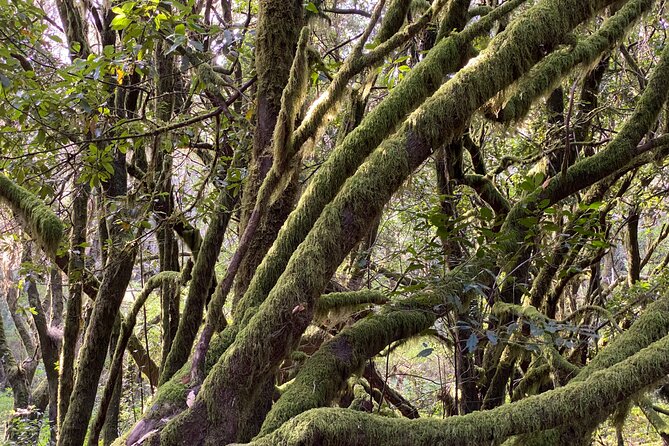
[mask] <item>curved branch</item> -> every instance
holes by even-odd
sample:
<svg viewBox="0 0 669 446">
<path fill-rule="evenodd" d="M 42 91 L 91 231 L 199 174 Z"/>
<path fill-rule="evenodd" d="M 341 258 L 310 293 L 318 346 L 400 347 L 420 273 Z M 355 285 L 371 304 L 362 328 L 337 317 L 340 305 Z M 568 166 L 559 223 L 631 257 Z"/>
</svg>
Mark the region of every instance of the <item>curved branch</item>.
<svg viewBox="0 0 669 446">
<path fill-rule="evenodd" d="M 627 359 L 607 369 L 595 373 L 586 380 L 571 383 L 564 387 L 491 410 L 440 420 L 430 419 L 408 420 L 379 417 L 365 413 L 343 409 L 314 409 L 293 418 L 272 434 L 249 443 L 254 446 L 285 445 L 315 445 L 332 446 L 347 443 L 347 439 L 356 438 L 357 444 L 382 444 L 390 446 L 402 446 L 418 444 L 445 444 L 461 446 L 499 443 L 510 436 L 537 432 L 587 419 L 632 396 L 640 390 L 662 379 L 669 371 L 669 336 L 665 336 Z"/>
</svg>

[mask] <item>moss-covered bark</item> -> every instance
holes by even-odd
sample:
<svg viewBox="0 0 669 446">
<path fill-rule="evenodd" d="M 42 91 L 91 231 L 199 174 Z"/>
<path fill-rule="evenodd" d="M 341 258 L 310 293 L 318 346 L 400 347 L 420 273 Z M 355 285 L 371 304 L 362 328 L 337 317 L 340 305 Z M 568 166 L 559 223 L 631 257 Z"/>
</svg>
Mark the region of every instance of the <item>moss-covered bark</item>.
<svg viewBox="0 0 669 446">
<path fill-rule="evenodd" d="M 628 330 L 617 336 L 612 343 L 603 350 L 574 377 L 571 382 L 580 382 L 587 381 L 589 377 L 622 361 L 662 338 L 669 332 L 669 298 L 663 297 L 647 307 L 643 313 Z M 530 438 L 520 437 L 515 440 L 514 445 L 543 445 L 549 442 L 568 445 L 570 441 L 575 441 L 574 434 L 577 434 L 576 439 L 583 441 L 583 436 L 587 437 L 589 433 L 611 413 L 615 410 L 615 405 L 607 404 L 601 411 L 591 413 L 589 417 L 581 419 L 576 418 L 563 423 L 566 427 L 561 430 L 551 430 L 539 435 L 534 435 Z"/>
<path fill-rule="evenodd" d="M 239 428 L 237 424 L 254 385 L 274 372 L 283 358 L 292 350 L 311 320 L 317 298 L 338 266 L 350 250 L 366 232 L 389 198 L 412 172 L 429 156 L 433 148 L 451 140 L 461 132 L 472 113 L 499 91 L 521 76 L 542 57 L 542 46 L 559 40 L 567 32 L 609 3 L 605 0 L 579 1 L 571 0 L 545 0 L 529 10 L 493 41 L 477 62 L 460 71 L 409 117 L 405 125 L 396 136 L 380 146 L 346 183 L 338 195 L 325 208 L 307 236 L 288 262 L 282 275 L 265 300 L 209 374 L 191 408 L 171 422 L 161 434 L 161 441 L 167 445 L 180 443 L 186 438 L 196 443 L 236 440 Z M 339 159 L 329 164 L 340 172 L 332 175 L 335 183 L 343 180 L 340 168 L 350 164 L 350 159 Z M 371 136 L 363 122 L 349 137 Z M 214 421 L 206 433 L 197 428 L 203 418 Z M 292 214 L 297 219 L 308 218 L 310 209 L 299 210 Z M 316 176 L 310 187 L 312 193 L 318 182 Z M 359 159 L 360 153 L 348 155 L 355 160 Z M 326 198 L 333 195 L 329 187 L 325 192 Z M 279 250 L 279 238 L 271 250 Z M 414 86 L 425 92 L 425 84 Z M 289 221 L 281 231 L 287 231 L 291 225 Z M 269 268 L 266 260 L 259 269 Z M 440 80 L 443 73 L 432 73 Z M 328 169 L 321 167 L 320 176 Z M 310 203 L 304 196 L 301 203 Z M 492 78 L 488 75 L 493 72 L 497 75 Z"/>
<path fill-rule="evenodd" d="M 112 234 L 112 240 L 122 246 L 114 246 L 112 254 L 109 259 L 93 310 L 90 321 L 78 359 L 76 376 L 69 403 L 69 407 L 60 427 L 58 442 L 59 446 L 79 445 L 83 443 L 92 411 L 101 372 L 103 368 L 113 326 L 133 268 L 137 247 L 133 244 L 125 244 L 128 234 L 120 233 Z M 123 231 L 117 224 L 112 231 Z"/>
<path fill-rule="evenodd" d="M 260 432 L 259 436 L 264 436 L 274 431 L 291 418 L 309 409 L 326 406 L 343 390 L 349 377 L 363 368 L 366 361 L 394 341 L 409 338 L 432 326 L 437 317 L 450 307 L 453 300 L 447 289 L 436 293 L 400 303 L 386 308 L 381 313 L 370 316 L 345 329 L 331 340 L 323 344 L 317 352 L 305 362 L 295 378 L 269 412 Z"/>
<path fill-rule="evenodd" d="M 386 99 L 370 112 L 360 125 L 335 149 L 314 177 L 303 194 L 296 208 L 278 235 L 276 241 L 256 271 L 241 304 L 242 308 L 249 309 L 249 315 L 255 312 L 255 307 L 263 301 L 285 267 L 290 257 L 312 227 L 325 205 L 331 201 L 346 179 L 352 174 L 375 147 L 392 132 L 404 118 L 441 85 L 445 75 L 458 69 L 468 58 L 467 49 L 474 38 L 489 28 L 496 19 L 512 11 L 525 1 L 513 0 L 506 3 L 488 16 L 460 33 L 443 40 L 434 47 L 426 56 L 389 95 Z M 311 134 L 305 127 L 309 119 L 305 119 L 305 123 L 296 131 L 295 144 L 300 142 L 300 133 Z M 317 114 L 320 107 L 316 103 L 310 113 Z M 330 90 L 331 86 L 327 95 L 335 95 Z M 249 317 L 240 315 L 244 321 Z"/>
<path fill-rule="evenodd" d="M 653 4 L 653 0 L 634 0 L 625 3 L 623 7 L 612 17 L 605 21 L 600 28 L 590 36 L 578 42 L 574 47 L 559 50 L 549 55 L 535 67 L 513 87 L 512 95 L 497 116 L 500 121 L 506 122 L 520 120 L 527 114 L 531 106 L 536 100 L 550 91 L 572 70 L 580 64 L 587 67 L 593 64 L 606 52 L 612 49 L 624 36 L 626 32 Z"/>
<path fill-rule="evenodd" d="M 324 316 L 331 312 L 343 311 L 349 308 L 354 308 L 366 304 L 382 304 L 387 303 L 388 299 L 383 292 L 375 290 L 359 290 L 361 291 L 339 292 L 324 294 L 317 300 L 315 316 Z"/>
<path fill-rule="evenodd" d="M 15 214 L 21 221 L 25 230 L 34 238 L 39 242 L 46 252 L 54 255 L 62 238 L 64 230 L 63 223 L 48 206 L 31 193 L 22 187 L 16 184 L 6 176 L 0 174 L 0 200 L 11 208 Z"/>
<path fill-rule="evenodd" d="M 368 445 L 383 444 L 393 446 L 406 446 L 418 444 L 449 445 L 465 445 L 498 444 L 511 435 L 535 432 L 590 417 L 601 412 L 602 408 L 623 401 L 642 389 L 662 379 L 669 370 L 669 337 L 664 337 L 622 362 L 593 374 L 585 381 L 571 383 L 567 386 L 488 411 L 440 420 L 430 419 L 410 420 L 386 418 L 344 409 L 317 409 L 306 412 L 292 419 L 274 433 L 250 443 L 255 446 L 285 446 L 298 445 L 341 446 L 350 444 L 352 437 L 357 445 Z"/>
</svg>

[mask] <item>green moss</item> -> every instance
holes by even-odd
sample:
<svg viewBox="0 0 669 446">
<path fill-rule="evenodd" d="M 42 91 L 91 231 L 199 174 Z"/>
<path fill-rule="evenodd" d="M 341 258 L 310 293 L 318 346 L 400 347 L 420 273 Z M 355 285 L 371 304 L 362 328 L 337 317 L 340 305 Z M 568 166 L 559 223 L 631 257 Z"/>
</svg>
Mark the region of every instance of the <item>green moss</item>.
<svg viewBox="0 0 669 446">
<path fill-rule="evenodd" d="M 54 254 L 58 247 L 63 236 L 64 228 L 63 224 L 51 209 L 34 195 L 5 176 L 0 174 L 0 199 L 12 209 L 15 214 L 21 221 L 26 231 L 41 244 L 44 249 L 50 254 Z"/>
<path fill-rule="evenodd" d="M 575 164 L 567 170 L 566 175 L 562 175 L 552 178 L 546 187 L 531 198 L 540 202 L 547 198 L 552 203 L 556 202 L 577 191 L 582 189 L 631 164 L 638 155 L 637 145 L 654 124 L 669 94 L 666 87 L 669 83 L 669 46 L 665 46 L 661 54 L 660 59 L 650 77 L 647 87 L 643 92 L 633 112 L 626 120 L 623 126 L 606 148 L 598 153 Z"/>
<path fill-rule="evenodd" d="M 388 300 L 384 293 L 376 290 L 363 290 L 359 291 L 330 293 L 322 295 L 318 300 L 316 304 L 316 308 L 315 317 L 325 317 L 331 311 L 340 311 L 359 307 L 366 304 L 376 304 L 380 305 L 386 303 Z"/>
<path fill-rule="evenodd" d="M 377 354 L 392 342 L 408 338 L 422 332 L 431 326 L 439 315 L 452 305 L 451 295 L 452 291 L 449 286 L 440 290 L 422 295 L 384 307 L 381 312 L 370 316 L 345 329 L 332 339 L 322 345 L 320 349 L 305 362 L 291 385 L 272 408 L 263 425 L 260 435 L 265 435 L 275 430 L 290 418 L 312 408 L 326 406 L 344 390 L 349 377 L 363 368 L 366 361 Z M 456 270 L 452 275 L 459 274 Z"/>
<path fill-rule="evenodd" d="M 493 307 L 492 312 L 496 315 L 501 317 L 512 316 L 518 316 L 534 322 L 542 322 L 547 320 L 548 318 L 534 307 L 530 305 L 524 306 L 501 302 L 496 302 Z"/>
<path fill-rule="evenodd" d="M 488 411 L 476 412 L 463 416 L 450 417 L 444 420 L 432 419 L 411 420 L 386 418 L 344 409 L 313 409 L 287 421 L 278 431 L 250 443 L 254 446 L 277 445 L 286 446 L 316 444 L 327 446 L 342 446 L 350 444 L 351 438 L 356 438 L 356 444 L 372 445 L 377 444 L 404 446 L 417 444 L 462 445 L 496 444 L 513 435 L 536 432 L 581 419 L 587 419 L 613 404 L 623 401 L 647 386 L 663 378 L 669 370 L 669 337 L 665 337 L 626 360 L 608 369 L 597 372 L 584 382 L 572 383 L 559 389 L 535 396 Z"/>
<path fill-rule="evenodd" d="M 470 6 L 471 0 L 450 0 L 447 5 L 443 15 L 444 16 L 439 25 L 439 30 L 437 36 L 437 41 L 448 35 L 454 31 L 459 31 L 463 29 L 467 22 L 468 18 L 467 12 Z"/>
<path fill-rule="evenodd" d="M 497 19 L 518 7 L 525 0 L 511 0 L 466 30 L 439 42 L 396 88 L 390 91 L 388 97 L 370 112 L 358 127 L 349 134 L 334 150 L 311 181 L 302 196 L 295 210 L 289 217 L 280 232 L 274 244 L 257 270 L 240 305 L 246 313 L 239 318 L 244 322 L 257 311 L 257 306 L 261 303 L 284 269 L 290 257 L 312 227 L 326 204 L 330 202 L 348 177 L 353 174 L 364 160 L 396 127 L 409 113 L 438 88 L 447 73 L 454 71 L 468 59 L 466 50 L 471 40 L 486 30 Z M 319 125 L 320 120 L 308 116 L 325 114 L 332 102 L 345 87 L 348 79 L 345 75 L 338 75 L 321 102 L 314 104 L 305 119 L 305 124 L 296 131 L 296 148 L 302 138 L 299 133 L 309 135 L 313 130 L 304 126 Z M 359 68 L 345 65 L 341 70 L 355 71 Z"/>
<path fill-rule="evenodd" d="M 528 370 L 519 383 L 515 385 L 513 392 L 512 401 L 518 401 L 528 396 L 536 394 L 539 388 L 543 384 L 547 384 L 550 380 L 550 372 L 551 368 L 548 364 L 542 363 L 540 364 L 533 364 Z"/>
<path fill-rule="evenodd" d="M 287 169 L 286 163 L 294 156 L 296 148 L 292 144 L 294 126 L 297 114 L 303 102 L 309 83 L 309 72 L 307 47 L 310 31 L 308 27 L 304 27 L 300 35 L 289 78 L 283 92 L 281 102 L 281 108 L 274 131 L 273 140 L 274 162 L 280 173 Z"/>
<path fill-rule="evenodd" d="M 497 119 L 503 122 L 517 121 L 522 119 L 529 111 L 532 104 L 542 96 L 553 90 L 566 75 L 579 64 L 589 68 L 606 52 L 611 50 L 624 36 L 626 32 L 653 3 L 653 0 L 634 0 L 628 2 L 612 17 L 607 20 L 590 36 L 581 40 L 572 48 L 561 49 L 549 55 L 520 80 L 512 90 L 512 95 L 498 114 Z"/>
<path fill-rule="evenodd" d="M 412 0 L 391 0 L 388 5 L 386 13 L 383 18 L 381 26 L 376 41 L 383 42 L 387 40 L 401 28 L 406 18 L 408 11 L 412 4 Z"/>
<path fill-rule="evenodd" d="M 295 54 L 295 43 L 298 39 L 298 34 L 301 30 L 304 18 L 303 4 L 301 0 L 288 0 L 284 1 L 262 0 L 258 2 L 259 11 L 258 16 L 256 47 L 256 70 L 258 78 L 258 91 L 263 93 L 269 102 L 279 106 L 282 93 L 287 81 L 293 57 L 286 57 L 287 54 L 291 55 Z"/>
<path fill-rule="evenodd" d="M 589 363 L 585 366 L 571 382 L 572 383 L 587 381 L 590 377 L 603 370 L 608 369 L 632 356 L 637 352 L 666 336 L 669 331 L 669 298 L 665 296 L 648 306 L 642 314 L 627 331 L 619 335 Z M 561 436 L 559 431 L 548 431 L 544 435 L 519 439 L 517 444 L 530 445 L 530 446 L 546 444 L 548 438 L 555 438 Z M 582 424 L 587 427 L 590 423 L 591 430 L 595 428 L 597 424 L 616 408 L 612 405 L 605 406 L 609 410 L 599 417 L 591 416 Z"/>
</svg>

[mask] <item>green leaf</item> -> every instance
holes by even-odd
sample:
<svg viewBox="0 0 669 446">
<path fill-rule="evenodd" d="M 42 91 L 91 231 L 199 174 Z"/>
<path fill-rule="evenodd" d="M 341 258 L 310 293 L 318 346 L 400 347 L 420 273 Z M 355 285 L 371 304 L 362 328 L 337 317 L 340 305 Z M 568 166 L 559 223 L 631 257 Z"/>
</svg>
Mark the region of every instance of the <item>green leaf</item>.
<svg viewBox="0 0 669 446">
<path fill-rule="evenodd" d="M 482 219 L 486 221 L 490 221 L 493 220 L 494 216 L 492 210 L 486 206 L 482 206 L 480 209 L 480 215 Z"/>
<path fill-rule="evenodd" d="M 111 25 L 112 29 L 117 31 L 122 30 L 126 28 L 131 24 L 131 20 L 124 15 L 118 15 L 112 20 Z"/>
<path fill-rule="evenodd" d="M 425 348 L 416 355 L 417 358 L 421 357 L 422 358 L 428 357 L 429 356 L 433 353 L 434 349 L 432 348 Z"/>
<path fill-rule="evenodd" d="M 317 14 L 319 13 L 318 7 L 312 2 L 309 2 L 305 7 L 307 11 Z"/>
</svg>

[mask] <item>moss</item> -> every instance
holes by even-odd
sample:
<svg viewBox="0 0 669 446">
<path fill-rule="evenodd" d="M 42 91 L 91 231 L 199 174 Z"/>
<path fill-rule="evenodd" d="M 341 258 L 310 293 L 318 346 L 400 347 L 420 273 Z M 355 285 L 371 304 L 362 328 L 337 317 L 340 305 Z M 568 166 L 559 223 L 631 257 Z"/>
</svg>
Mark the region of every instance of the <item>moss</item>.
<svg viewBox="0 0 669 446">
<path fill-rule="evenodd" d="M 379 313 L 370 316 L 345 329 L 331 340 L 323 344 L 319 350 L 305 362 L 291 385 L 273 407 L 266 419 L 259 435 L 265 435 L 275 430 L 290 418 L 311 408 L 326 406 L 345 388 L 350 375 L 359 371 L 368 359 L 376 355 L 390 343 L 411 337 L 429 328 L 440 314 L 452 305 L 450 288 L 445 288 L 438 291 L 421 295 L 386 307 Z"/>
<path fill-rule="evenodd" d="M 372 150 L 379 145 L 409 113 L 438 88 L 447 73 L 454 71 L 467 59 L 466 49 L 473 38 L 486 30 L 498 18 L 518 7 L 525 0 L 511 0 L 463 32 L 442 40 L 426 56 L 406 77 L 397 87 L 390 91 L 388 97 L 369 113 L 358 127 L 348 135 L 340 145 L 336 147 L 311 181 L 302 196 L 296 208 L 280 231 L 276 241 L 257 270 L 241 304 L 248 316 L 242 315 L 240 319 L 244 322 L 257 311 L 257 306 L 261 303 L 284 269 L 289 258 L 311 229 L 323 208 L 337 193 L 346 179 L 355 171 Z M 326 99 L 322 104 L 315 104 L 307 115 L 317 115 L 330 107 Z M 326 97 L 336 97 L 338 88 L 344 88 L 346 83 L 336 86 L 338 76 L 329 89 Z M 295 133 L 310 134 L 310 130 L 301 127 Z M 305 122 L 319 121 L 306 117 Z M 296 141 L 300 141 L 300 135 L 295 136 Z"/>
<path fill-rule="evenodd" d="M 412 4 L 412 0 L 391 0 L 388 5 L 386 14 L 384 15 L 380 29 L 377 36 L 377 41 L 382 42 L 387 40 L 401 28 L 406 18 L 408 11 Z"/>
<path fill-rule="evenodd" d="M 58 247 L 63 236 L 64 228 L 63 224 L 51 209 L 34 195 L 5 176 L 0 174 L 0 199 L 11 208 L 14 213 L 21 221 L 26 231 L 41 244 L 44 249 L 51 255 L 55 254 Z"/>
<path fill-rule="evenodd" d="M 349 444 L 351 438 L 356 438 L 356 444 L 365 445 L 383 444 L 390 446 L 405 446 L 419 444 L 467 445 L 496 444 L 513 435 L 536 432 L 580 419 L 586 419 L 612 404 L 623 401 L 645 387 L 663 378 L 669 370 L 669 337 L 665 337 L 626 360 L 610 368 L 593 374 L 587 381 L 570 384 L 561 388 L 488 411 L 476 412 L 463 416 L 451 417 L 444 420 L 432 419 L 407 420 L 379 417 L 374 415 L 343 409 L 316 409 L 308 411 L 288 421 L 278 431 L 250 443 L 254 446 L 280 446 L 304 445 L 343 446 Z"/>
<path fill-rule="evenodd" d="M 295 55 L 295 43 L 302 26 L 304 18 L 303 4 L 301 0 L 288 0 L 284 1 L 266 0 L 260 0 L 258 6 L 259 10 L 258 17 L 256 47 L 256 70 L 258 78 L 258 90 L 265 94 L 268 102 L 279 104 L 283 90 L 288 78 L 293 57 L 286 57 L 286 54 Z M 282 26 L 276 26 L 279 22 Z"/>
<path fill-rule="evenodd" d="M 430 64 L 415 68 L 411 73 L 420 72 L 401 97 L 394 96 L 404 82 L 390 93 L 395 105 L 387 99 L 377 107 L 379 120 L 370 119 L 372 112 L 333 153 L 314 178 L 265 259 L 258 269 L 245 298 L 247 302 L 244 324 L 235 341 L 219 360 L 205 380 L 194 405 L 186 416 L 189 424 L 195 426 L 202 416 L 211 420 L 210 430 L 203 436 L 220 441 L 235 441 L 238 430 L 237 422 L 249 399 L 249 389 L 273 374 L 283 359 L 293 350 L 312 318 L 316 300 L 345 256 L 368 229 L 385 204 L 406 179 L 431 153 L 432 149 L 449 141 L 463 129 L 473 113 L 493 95 L 519 77 L 541 56 L 541 44 L 555 41 L 609 2 L 604 0 L 546 0 L 530 10 L 493 41 L 479 60 L 459 72 L 413 113 L 395 137 L 387 140 L 372 153 L 364 164 L 358 165 L 401 118 L 401 112 L 414 107 L 413 99 L 425 97 L 444 77 L 444 65 L 459 57 L 440 59 L 445 53 L 437 51 Z M 399 312 L 393 320 L 397 325 L 390 333 L 416 329 L 422 318 L 435 317 L 423 311 Z M 361 322 L 382 328 L 384 334 L 375 338 L 373 327 L 367 330 L 363 348 L 370 349 L 387 340 L 387 323 L 370 318 Z M 436 48 L 449 48 L 449 39 L 444 39 Z M 446 53 L 459 48 L 455 44 Z M 257 310 L 252 308 L 262 300 Z"/>
<path fill-rule="evenodd" d="M 625 360 L 649 345 L 666 336 L 669 331 L 669 298 L 665 296 L 648 306 L 642 314 L 627 331 L 619 335 L 589 363 L 585 366 L 571 382 L 573 383 L 586 381 L 592 376 L 603 370 L 608 369 Z M 545 444 L 548 437 L 560 437 L 560 431 L 549 431 L 542 435 L 529 438 L 522 438 L 518 440 L 520 444 L 531 446 Z M 606 412 L 598 418 L 593 415 L 586 419 L 582 425 L 594 427 L 610 413 Z M 613 411 L 615 406 L 607 405 L 608 411 Z"/>
<path fill-rule="evenodd" d="M 660 59 L 649 79 L 647 87 L 643 92 L 636 107 L 616 136 L 606 147 L 606 149 L 572 166 L 564 177 L 554 178 L 542 192 L 542 196 L 554 201 L 561 199 L 570 194 L 618 170 L 623 168 L 637 156 L 636 146 L 655 122 L 669 93 L 666 87 L 669 83 L 669 46 L 665 46 L 661 54 Z"/>
<path fill-rule="evenodd" d="M 322 317 L 327 316 L 328 312 L 345 310 L 349 308 L 356 308 L 362 305 L 369 304 L 385 304 L 388 300 L 384 293 L 376 290 L 362 290 L 360 291 L 331 293 L 322 295 L 318 300 L 316 304 L 316 310 L 315 317 Z"/>
<path fill-rule="evenodd" d="M 550 381 L 550 373 L 551 369 L 548 364 L 543 363 L 541 364 L 533 364 L 517 385 L 514 387 L 513 392 L 512 401 L 517 401 L 529 396 L 537 393 L 537 391 L 541 385 L 546 384 Z"/>
<path fill-rule="evenodd" d="M 308 87 L 309 73 L 307 46 L 310 32 L 309 27 L 304 27 L 301 32 L 291 70 L 289 78 L 282 94 L 281 107 L 274 130 L 273 140 L 274 162 L 280 173 L 287 169 L 286 163 L 294 156 L 296 148 L 292 145 L 294 126 L 297 114 L 303 102 Z"/>
<path fill-rule="evenodd" d="M 439 25 L 439 30 L 437 36 L 437 42 L 452 32 L 462 30 L 466 25 L 468 18 L 467 12 L 470 6 L 471 0 L 450 0 L 447 5 L 443 15 L 444 16 Z"/>
<path fill-rule="evenodd" d="M 201 244 L 198 248 L 198 252 L 192 272 L 193 279 L 191 280 L 183 309 L 183 314 L 179 321 L 172 345 L 169 352 L 163 362 L 162 371 L 160 379 L 161 383 L 168 381 L 175 372 L 187 361 L 196 336 L 199 329 L 205 304 L 211 293 L 214 279 L 215 267 L 224 237 L 227 228 L 232 214 L 229 209 L 233 203 L 229 194 L 220 191 L 214 213 Z"/>
<path fill-rule="evenodd" d="M 654 124 L 669 94 L 665 86 L 669 84 L 669 46 L 665 46 L 661 54 L 660 59 L 651 75 L 646 88 L 643 92 L 632 114 L 628 117 L 620 130 L 604 150 L 573 165 L 564 174 L 552 177 L 542 188 L 520 200 L 510 211 L 502 228 L 502 232 L 508 234 L 505 243 L 507 253 L 516 252 L 518 244 L 522 242 L 528 231 L 520 222 L 523 218 L 535 214 L 539 203 L 553 204 L 576 192 L 594 184 L 610 175 L 633 168 L 640 157 L 644 152 L 637 149 L 638 144 Z M 508 262 L 509 268 L 514 269 L 513 260 Z"/>
<path fill-rule="evenodd" d="M 501 317 L 514 316 L 518 316 L 534 322 L 545 322 L 548 318 L 534 307 L 530 305 L 524 306 L 501 302 L 496 302 L 493 307 L 492 312 L 496 315 Z"/>
<path fill-rule="evenodd" d="M 220 92 L 224 88 L 230 85 L 218 74 L 214 71 L 210 64 L 206 63 L 201 63 L 197 69 L 197 74 L 200 81 L 204 84 L 206 89 L 215 92 Z"/>
<path fill-rule="evenodd" d="M 506 198 L 495 185 L 489 177 L 477 174 L 468 174 L 463 177 L 462 183 L 474 189 L 477 193 L 494 211 L 498 217 L 504 217 L 509 211 L 511 206 Z"/>
<path fill-rule="evenodd" d="M 517 121 L 522 119 L 528 113 L 531 106 L 537 99 L 553 90 L 558 83 L 575 67 L 580 64 L 589 67 L 596 63 L 603 53 L 612 49 L 624 36 L 626 32 L 653 3 L 653 0 L 634 0 L 628 2 L 612 17 L 607 20 L 590 36 L 581 40 L 572 48 L 566 48 L 555 52 L 549 55 L 532 69 L 512 90 L 512 95 L 498 114 L 497 119 L 503 122 Z"/>
</svg>

